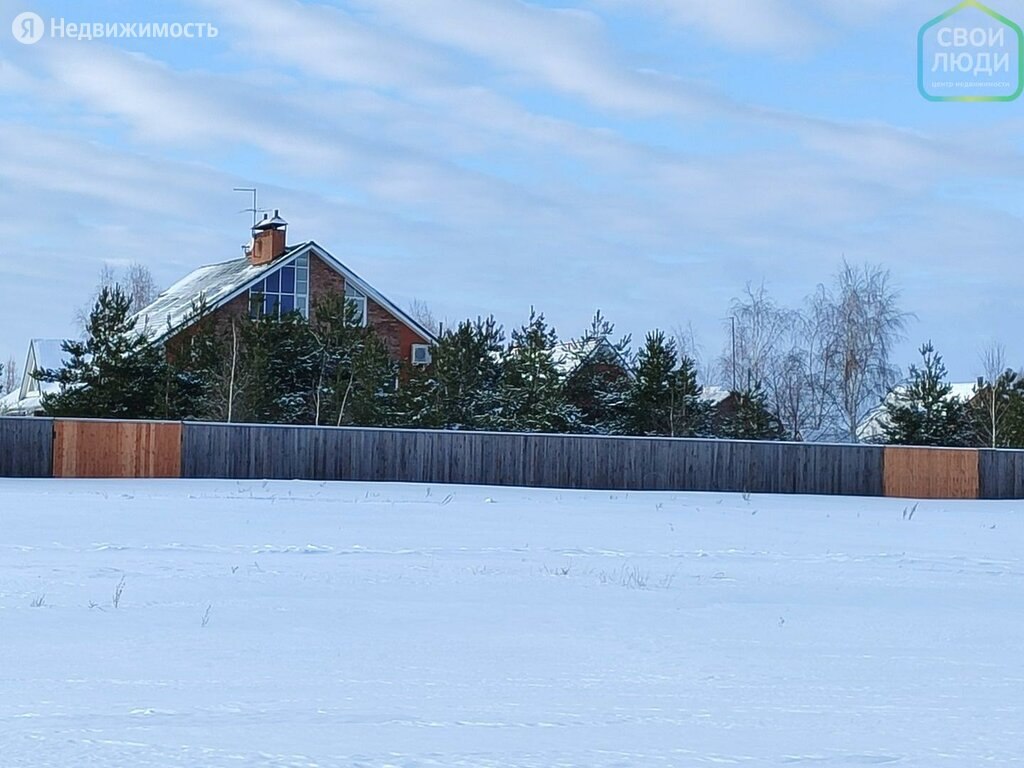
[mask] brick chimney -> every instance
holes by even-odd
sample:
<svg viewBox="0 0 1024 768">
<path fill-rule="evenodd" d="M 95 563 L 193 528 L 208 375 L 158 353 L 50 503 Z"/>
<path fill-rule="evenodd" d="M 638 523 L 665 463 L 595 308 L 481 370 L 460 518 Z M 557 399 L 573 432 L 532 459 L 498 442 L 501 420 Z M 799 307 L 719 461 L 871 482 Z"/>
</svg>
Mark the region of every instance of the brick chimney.
<svg viewBox="0 0 1024 768">
<path fill-rule="evenodd" d="M 287 223 L 279 215 L 279 211 L 275 209 L 273 218 L 264 213 L 264 219 L 253 227 L 253 242 L 248 254 L 248 259 L 252 265 L 261 265 L 269 263 L 283 254 L 286 249 L 286 233 Z"/>
</svg>

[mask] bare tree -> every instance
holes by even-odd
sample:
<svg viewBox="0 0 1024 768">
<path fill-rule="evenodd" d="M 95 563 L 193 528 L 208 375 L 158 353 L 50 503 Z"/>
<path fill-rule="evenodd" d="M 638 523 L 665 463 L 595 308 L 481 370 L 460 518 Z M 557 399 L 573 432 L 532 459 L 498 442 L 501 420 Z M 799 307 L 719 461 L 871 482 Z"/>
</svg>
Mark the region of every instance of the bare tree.
<svg viewBox="0 0 1024 768">
<path fill-rule="evenodd" d="M 706 385 L 713 384 L 716 378 L 715 359 L 707 360 L 704 346 L 699 343 L 691 322 L 684 325 L 678 324 L 672 330 L 672 336 L 676 344 L 680 358 L 687 358 L 692 361 L 699 383 Z"/>
<path fill-rule="evenodd" d="M 0 383 L 0 394 L 6 394 L 11 392 L 18 388 L 20 382 L 18 378 L 18 366 L 14 357 L 10 356 L 5 364 L 0 365 L 0 371 L 2 371 L 2 383 Z"/>
<path fill-rule="evenodd" d="M 147 306 L 156 298 L 158 291 L 151 273 L 147 267 L 137 262 L 133 262 L 124 271 L 123 275 L 119 276 L 116 270 L 108 264 L 104 264 L 100 271 L 97 284 L 86 305 L 75 311 L 75 324 L 84 332 L 88 325 L 90 314 L 102 290 L 119 286 L 130 300 L 131 311 L 136 312 Z"/>
<path fill-rule="evenodd" d="M 1004 346 L 994 341 L 981 354 L 983 376 L 979 381 L 972 404 L 981 418 L 975 419 L 979 442 L 986 446 L 994 448 L 1007 446 L 1005 432 L 1009 431 L 1014 392 L 1019 378 L 1007 365 Z"/>
<path fill-rule="evenodd" d="M 433 334 L 438 335 L 440 331 L 440 324 L 427 303 L 419 299 L 413 299 L 408 306 L 408 313 L 410 317 Z"/>
<path fill-rule="evenodd" d="M 126 269 L 122 285 L 131 302 L 132 311 L 137 312 L 149 305 L 156 297 L 158 293 L 157 287 L 150 270 L 145 266 L 137 262 L 133 262 Z"/>
<path fill-rule="evenodd" d="M 754 289 L 748 282 L 742 296 L 734 299 L 731 306 L 732 319 L 735 324 L 735 340 L 730 336 L 719 362 L 723 381 L 734 382 L 738 389 L 766 386 L 771 376 L 780 343 L 789 321 L 789 312 L 776 304 L 763 284 Z"/>
<path fill-rule="evenodd" d="M 906 323 L 913 316 L 899 309 L 899 293 L 893 287 L 889 271 L 877 265 L 852 266 L 844 260 L 832 287 L 820 286 L 811 303 L 812 312 L 822 325 L 822 377 L 823 393 L 835 418 L 838 433 L 851 442 L 858 442 L 858 428 L 873 408 L 879 404 L 899 379 L 899 369 L 890 362 L 895 343 L 905 338 Z"/>
<path fill-rule="evenodd" d="M 782 424 L 788 438 L 799 441 L 816 438 L 820 434 L 822 410 L 821 406 L 820 387 L 816 386 L 820 358 L 816 342 L 816 330 L 812 317 L 799 311 L 791 311 L 786 314 L 786 327 L 768 373 L 766 388 L 773 410 Z"/>
</svg>

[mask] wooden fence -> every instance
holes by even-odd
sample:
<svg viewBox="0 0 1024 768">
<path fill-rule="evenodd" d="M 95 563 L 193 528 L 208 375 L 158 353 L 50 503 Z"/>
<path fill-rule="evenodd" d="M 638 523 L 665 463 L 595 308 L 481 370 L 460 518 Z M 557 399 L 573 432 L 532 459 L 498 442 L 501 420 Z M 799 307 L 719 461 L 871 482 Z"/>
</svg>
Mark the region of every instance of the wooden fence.
<svg viewBox="0 0 1024 768">
<path fill-rule="evenodd" d="M 396 481 L 616 490 L 682 490 L 942 498 L 1024 498 L 1024 451 L 907 448 L 860 445 L 351 428 L 159 422 L 0 418 L 0 477 L 158 477 Z"/>
<path fill-rule="evenodd" d="M 0 418 L 0 477 L 51 477 L 53 472 L 52 448 L 53 444 L 53 420 L 45 418 Z"/>
<path fill-rule="evenodd" d="M 70 420 L 58 420 L 54 422 L 53 441 L 53 477 L 133 478 L 173 478 L 181 476 L 182 439 L 183 424 L 176 422 L 117 422 Z"/>
<path fill-rule="evenodd" d="M 898 447 L 886 447 L 884 459 L 884 495 L 893 497 L 922 498 L 979 499 L 979 450 L 937 448 L 929 449 Z"/>
<path fill-rule="evenodd" d="M 882 449 L 878 447 L 671 439 L 345 428 L 271 427 L 244 425 L 185 424 L 182 472 L 185 477 L 277 478 L 306 478 L 322 480 L 369 480 L 625 490 L 703 490 L 796 493 L 882 495 Z"/>
</svg>

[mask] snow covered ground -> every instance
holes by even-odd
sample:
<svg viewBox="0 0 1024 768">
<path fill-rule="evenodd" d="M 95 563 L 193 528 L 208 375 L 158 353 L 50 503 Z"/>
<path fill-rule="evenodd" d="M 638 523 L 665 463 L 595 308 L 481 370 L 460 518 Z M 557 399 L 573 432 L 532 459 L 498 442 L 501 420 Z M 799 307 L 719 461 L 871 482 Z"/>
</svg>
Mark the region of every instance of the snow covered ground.
<svg viewBox="0 0 1024 768">
<path fill-rule="evenodd" d="M 0 481 L 0 766 L 25 766 L 574 766 L 821 765 L 976 766 L 1021 764 L 1024 730 L 1024 503 L 922 502 L 883 500 L 678 493 L 611 493 L 378 484 L 194 481 Z"/>
</svg>

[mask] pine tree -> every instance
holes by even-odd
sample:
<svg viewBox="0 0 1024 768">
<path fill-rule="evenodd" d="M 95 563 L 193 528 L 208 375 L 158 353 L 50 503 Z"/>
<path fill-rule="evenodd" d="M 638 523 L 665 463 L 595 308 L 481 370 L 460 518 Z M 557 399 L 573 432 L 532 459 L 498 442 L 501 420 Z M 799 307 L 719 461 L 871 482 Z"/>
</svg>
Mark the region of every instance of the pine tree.
<svg viewBox="0 0 1024 768">
<path fill-rule="evenodd" d="M 395 419 L 395 404 L 398 368 L 391 359 L 384 343 L 377 334 L 372 332 L 367 333 L 356 350 L 352 363 L 353 375 L 351 388 L 348 393 L 344 409 L 339 411 L 338 425 L 348 424 L 358 426 L 391 426 Z"/>
<path fill-rule="evenodd" d="M 758 385 L 754 385 L 746 389 L 731 393 L 734 408 L 723 417 L 715 430 L 715 436 L 728 439 L 759 440 L 781 440 L 786 433 L 780 419 L 770 409 L 766 392 Z"/>
<path fill-rule="evenodd" d="M 167 363 L 162 384 L 160 414 L 161 418 L 185 420 L 231 421 L 230 405 L 223 409 L 219 408 L 218 387 L 219 381 L 216 375 L 221 369 L 224 356 L 217 325 L 207 310 L 205 300 L 201 298 L 193 302 L 189 317 L 185 323 L 186 331 L 171 336 L 165 344 Z"/>
<path fill-rule="evenodd" d="M 363 326 L 359 319 L 359 309 L 352 301 L 336 296 L 328 296 L 317 303 L 308 331 L 313 342 L 309 366 L 302 364 L 311 380 L 307 389 L 307 418 L 314 424 L 381 426 L 389 424 L 394 420 L 395 381 L 397 368 L 392 362 L 382 341 L 371 327 Z"/>
<path fill-rule="evenodd" d="M 567 402 L 561 376 L 554 362 L 555 347 L 558 341 L 555 330 L 547 325 L 543 315 L 532 309 L 528 323 L 512 332 L 511 341 L 504 360 L 498 421 L 501 428 L 514 431 L 559 433 L 573 431 L 579 424 L 579 413 Z"/>
<path fill-rule="evenodd" d="M 106 418 L 139 419 L 153 418 L 160 410 L 160 394 L 165 364 L 162 351 L 135 330 L 135 321 L 130 315 L 130 300 L 117 285 L 102 290 L 89 317 L 86 340 L 65 342 L 62 347 L 69 358 L 60 369 L 41 371 L 37 377 L 40 381 L 59 383 L 58 393 L 43 393 L 42 404 L 47 415 Z"/>
<path fill-rule="evenodd" d="M 587 356 L 569 375 L 565 383 L 565 390 L 567 401 L 579 411 L 582 431 L 607 434 L 615 430 L 622 420 L 631 383 L 629 372 L 629 349 L 632 338 L 627 335 L 614 342 L 610 340 L 614 333 L 614 325 L 606 320 L 598 309 L 593 318 L 590 328 L 579 338 L 570 343 L 569 354 Z"/>
<path fill-rule="evenodd" d="M 442 334 L 432 349 L 432 360 L 429 366 L 415 366 L 407 372 L 399 392 L 401 407 L 401 424 L 408 426 L 435 428 L 475 430 L 498 428 L 501 408 L 503 331 L 493 317 L 461 322 L 457 327 Z"/>
<path fill-rule="evenodd" d="M 911 366 L 908 385 L 888 398 L 884 407 L 887 422 L 884 428 L 886 441 L 891 444 L 919 446 L 962 446 L 971 443 L 970 429 L 965 406 L 958 398 L 951 396 L 952 386 L 946 381 L 947 371 L 940 356 L 930 341 L 920 348 L 923 367 Z"/>
<path fill-rule="evenodd" d="M 239 392 L 237 420 L 264 423 L 296 424 L 308 422 L 309 390 L 315 378 L 316 357 L 314 343 L 305 320 L 298 312 L 292 312 L 279 317 L 272 315 L 239 319 L 241 342 L 240 368 L 244 386 Z"/>
<path fill-rule="evenodd" d="M 697 436 L 707 434 L 710 406 L 700 398 L 702 388 L 696 383 L 695 363 L 688 357 L 679 357 L 675 341 L 658 329 L 647 334 L 643 348 L 638 353 L 632 385 L 628 391 L 619 432 L 632 435 Z"/>
</svg>

